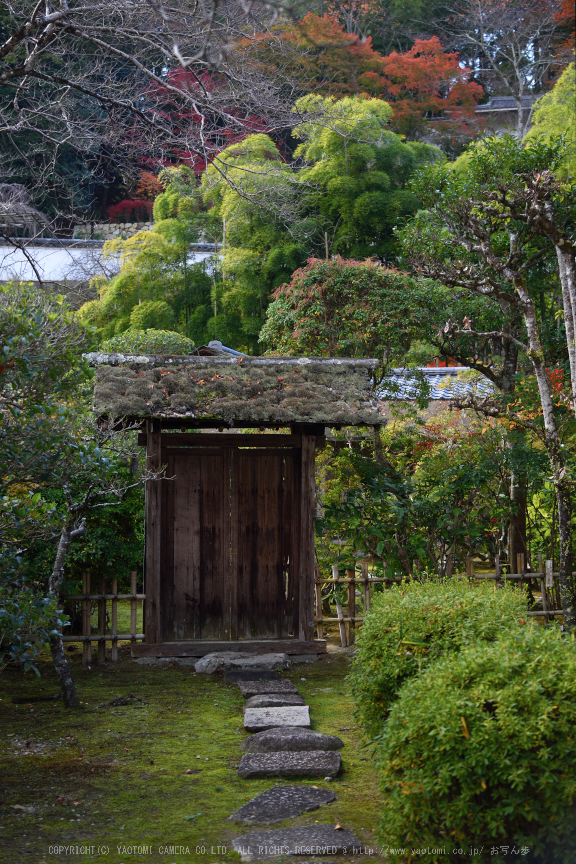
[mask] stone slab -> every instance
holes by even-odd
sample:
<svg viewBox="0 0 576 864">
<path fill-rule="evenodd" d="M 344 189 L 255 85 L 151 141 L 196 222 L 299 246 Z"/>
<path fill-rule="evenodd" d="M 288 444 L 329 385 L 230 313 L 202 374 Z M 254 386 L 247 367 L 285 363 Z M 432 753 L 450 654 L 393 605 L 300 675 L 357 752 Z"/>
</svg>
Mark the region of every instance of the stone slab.
<svg viewBox="0 0 576 864">
<path fill-rule="evenodd" d="M 257 695 L 261 695 L 285 693 L 297 693 L 297 687 L 290 681 L 282 679 L 273 681 L 240 681 L 236 683 L 245 699 Z"/>
<path fill-rule="evenodd" d="M 361 855 L 366 849 L 359 838 L 349 829 L 337 829 L 332 825 L 322 824 L 277 830 L 260 830 L 252 831 L 232 841 L 233 848 L 239 852 L 243 861 L 250 861 L 286 855 L 316 855 L 329 856 L 338 854 Z"/>
<path fill-rule="evenodd" d="M 237 684 L 242 681 L 277 681 L 284 680 L 278 673 L 267 670 L 228 670 L 224 676 L 224 680 L 229 683 Z"/>
<path fill-rule="evenodd" d="M 196 662 L 195 671 L 199 674 L 213 674 L 229 670 L 263 670 L 286 669 L 291 668 L 291 661 L 286 653 L 275 653 L 259 654 L 240 652 L 215 652 L 206 655 Z"/>
<path fill-rule="evenodd" d="M 341 770 L 341 758 L 339 753 L 334 751 L 304 751 L 294 752 L 283 751 L 271 753 L 245 753 L 242 757 L 238 770 L 239 777 L 247 778 L 286 777 L 335 777 Z"/>
<path fill-rule="evenodd" d="M 229 821 L 251 824 L 256 823 L 272 823 L 295 817 L 309 811 L 316 810 L 321 806 L 333 802 L 336 798 L 335 793 L 328 789 L 314 788 L 310 786 L 276 786 L 257 796 L 245 804 L 229 817 Z"/>
<path fill-rule="evenodd" d="M 262 708 L 279 707 L 291 705 L 305 705 L 305 701 L 299 694 L 277 694 L 259 695 L 251 697 L 246 701 L 243 707 L 244 712 L 251 708 Z"/>
<path fill-rule="evenodd" d="M 324 734 L 300 727 L 279 727 L 257 733 L 245 739 L 242 745 L 243 750 L 255 753 L 315 751 L 332 751 L 337 750 L 344 746 L 342 741 L 339 737 Z"/>
<path fill-rule="evenodd" d="M 291 706 L 260 708 L 251 708 L 247 709 L 244 715 L 244 726 L 247 731 L 256 732 L 276 727 L 310 727 L 310 722 L 309 707 L 305 705 L 301 706 Z"/>
</svg>

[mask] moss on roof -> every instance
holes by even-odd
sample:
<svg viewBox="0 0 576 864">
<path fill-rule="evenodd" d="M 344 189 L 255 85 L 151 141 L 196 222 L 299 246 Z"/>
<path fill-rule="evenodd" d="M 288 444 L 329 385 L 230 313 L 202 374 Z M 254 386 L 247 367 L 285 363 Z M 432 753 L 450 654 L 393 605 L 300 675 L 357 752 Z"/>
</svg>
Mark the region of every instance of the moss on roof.
<svg viewBox="0 0 576 864">
<path fill-rule="evenodd" d="M 109 355 L 95 353 L 87 355 L 88 360 L 97 367 L 93 407 L 97 414 L 117 418 L 123 417 L 169 419 L 185 419 L 191 426 L 196 422 L 205 426 L 207 421 L 229 426 L 305 423 L 332 425 L 374 425 L 383 423 L 371 386 L 371 375 L 377 364 L 377 360 L 330 359 L 287 357 L 261 358 L 177 357 Z"/>
</svg>

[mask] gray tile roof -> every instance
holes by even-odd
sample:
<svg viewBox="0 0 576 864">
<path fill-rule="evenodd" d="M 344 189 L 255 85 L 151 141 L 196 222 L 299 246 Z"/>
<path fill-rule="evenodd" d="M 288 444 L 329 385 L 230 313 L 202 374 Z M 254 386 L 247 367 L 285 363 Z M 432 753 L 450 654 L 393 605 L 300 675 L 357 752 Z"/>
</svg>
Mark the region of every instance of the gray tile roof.
<svg viewBox="0 0 576 864">
<path fill-rule="evenodd" d="M 429 390 L 428 398 L 435 400 L 447 400 L 472 394 L 480 396 L 485 396 L 493 392 L 493 385 L 484 377 L 466 367 L 419 367 L 415 369 L 394 369 L 384 380 L 380 398 L 384 400 L 415 400 L 422 390 L 422 378 L 428 386 Z"/>
</svg>

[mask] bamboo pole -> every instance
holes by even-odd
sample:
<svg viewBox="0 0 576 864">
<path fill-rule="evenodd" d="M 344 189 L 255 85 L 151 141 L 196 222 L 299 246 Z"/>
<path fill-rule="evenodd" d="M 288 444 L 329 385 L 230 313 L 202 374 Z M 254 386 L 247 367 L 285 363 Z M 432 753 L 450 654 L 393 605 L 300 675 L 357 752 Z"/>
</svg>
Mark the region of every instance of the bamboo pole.
<svg viewBox="0 0 576 864">
<path fill-rule="evenodd" d="M 112 599 L 111 624 L 112 646 L 111 658 L 113 662 L 118 662 L 118 641 L 116 637 L 117 631 L 117 596 Z M 118 592 L 118 581 L 116 577 L 112 581 L 112 594 L 116 596 Z"/>
<path fill-rule="evenodd" d="M 106 599 L 102 599 L 98 601 L 98 636 L 104 636 L 106 631 Z M 98 664 L 104 664 L 106 656 L 106 640 L 104 639 L 98 641 L 97 655 Z M 101 575 L 99 581 L 99 588 L 100 594 L 104 596 L 106 592 L 106 579 L 104 575 Z"/>
<path fill-rule="evenodd" d="M 323 639 L 324 637 L 322 618 L 322 586 L 320 576 L 320 570 L 318 564 L 315 565 L 315 602 L 317 619 L 321 619 L 317 623 L 317 639 Z"/>
<path fill-rule="evenodd" d="M 348 644 L 353 645 L 355 641 L 355 615 L 356 611 L 355 606 L 355 590 L 356 586 L 355 573 L 355 569 L 347 569 L 347 575 L 349 579 L 347 594 L 347 608 L 349 621 L 348 626 Z"/>
<path fill-rule="evenodd" d="M 130 574 L 131 580 L 131 592 L 132 596 L 131 603 L 131 625 L 130 629 L 131 637 L 131 641 L 134 642 L 137 628 L 137 601 L 135 598 L 137 586 L 137 572 L 132 570 Z"/>
<path fill-rule="evenodd" d="M 522 577 L 520 583 L 520 589 L 523 590 L 525 583 L 524 577 L 525 571 L 525 558 L 524 553 L 517 553 L 517 571 Z"/>
<path fill-rule="evenodd" d="M 547 613 L 548 609 L 548 602 L 544 572 L 543 565 L 543 559 L 542 552 L 538 552 L 538 563 L 540 578 L 540 584 L 542 604 L 542 612 Z M 549 616 L 546 613 L 545 617 L 545 623 L 548 624 L 549 622 Z"/>
<path fill-rule="evenodd" d="M 335 595 L 336 601 L 336 605 L 341 643 L 342 647 L 347 647 L 346 631 L 342 607 L 337 595 Z M 338 581 L 338 565 L 333 563 L 332 568 L 333 580 L 336 584 Z"/>
<path fill-rule="evenodd" d="M 90 592 L 90 572 L 83 572 L 83 592 L 86 598 L 82 600 L 82 627 L 83 637 L 91 637 L 91 626 L 90 601 L 87 597 Z M 83 651 L 82 662 L 84 666 L 91 666 L 91 641 L 87 638 L 83 645 Z"/>
<path fill-rule="evenodd" d="M 362 567 L 362 575 L 364 583 L 364 605 L 366 614 L 370 609 L 370 586 L 369 579 L 368 562 L 363 560 L 361 567 Z"/>
</svg>

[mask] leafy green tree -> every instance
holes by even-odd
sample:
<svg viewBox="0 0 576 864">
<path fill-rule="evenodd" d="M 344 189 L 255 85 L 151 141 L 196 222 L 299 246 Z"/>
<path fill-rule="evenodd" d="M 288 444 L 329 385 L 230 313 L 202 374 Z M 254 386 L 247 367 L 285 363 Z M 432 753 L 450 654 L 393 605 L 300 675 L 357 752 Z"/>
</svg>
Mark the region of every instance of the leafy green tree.
<svg viewBox="0 0 576 864">
<path fill-rule="evenodd" d="M 309 114 L 309 118 L 295 127 L 293 135 L 302 142 L 295 151 L 295 156 L 303 159 L 308 164 L 300 173 L 300 180 L 313 186 L 307 200 L 310 214 L 317 223 L 315 242 L 328 256 L 335 253 L 354 258 L 377 257 L 384 261 L 396 261 L 397 254 L 393 231 L 395 225 L 415 213 L 420 205 L 418 197 L 407 185 L 412 174 L 421 165 L 444 160 L 439 148 L 419 142 L 405 142 L 388 128 L 393 112 L 389 105 L 381 100 L 358 96 L 339 99 L 309 95 L 297 101 L 295 111 Z"/>
<path fill-rule="evenodd" d="M 560 178 L 576 177 L 576 70 L 573 62 L 565 69 L 552 90 L 544 95 L 536 104 L 533 116 L 533 125 L 524 138 L 524 142 L 553 139 L 557 139 L 562 135 L 566 141 L 566 151 L 558 165 L 555 172 Z"/>
<path fill-rule="evenodd" d="M 501 139 L 492 139 L 472 148 L 467 172 L 459 175 L 440 166 L 422 172 L 415 182 L 427 208 L 399 234 L 406 256 L 417 273 L 454 288 L 463 289 L 471 295 L 484 297 L 496 304 L 503 300 L 522 315 L 527 337 L 516 342 L 531 366 L 532 380 L 537 385 L 538 401 L 523 402 L 516 392 L 516 403 L 511 398 L 470 400 L 470 405 L 486 415 L 507 417 L 512 423 L 531 432 L 540 442 L 547 454 L 557 501 L 560 544 L 560 580 L 562 601 L 566 626 L 574 627 L 575 588 L 572 573 L 571 494 L 570 481 L 571 461 L 562 440 L 562 429 L 570 420 L 560 389 L 555 387 L 541 338 L 536 305 L 530 293 L 527 276 L 539 261 L 558 255 L 560 281 L 563 282 L 562 266 L 575 258 L 570 238 L 569 217 L 573 203 L 549 171 L 558 164 L 561 152 L 558 147 L 535 144 L 523 148 L 511 135 Z M 574 354 L 572 307 L 567 286 L 565 301 L 565 322 L 569 354 Z M 479 331 L 467 315 L 462 324 L 452 322 L 447 326 L 462 335 L 478 335 Z M 482 332 L 483 337 L 516 339 L 511 333 L 505 331 Z M 571 358 L 572 388 L 576 379 Z"/>
</svg>

